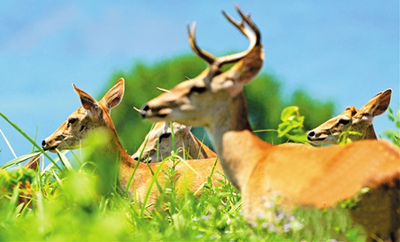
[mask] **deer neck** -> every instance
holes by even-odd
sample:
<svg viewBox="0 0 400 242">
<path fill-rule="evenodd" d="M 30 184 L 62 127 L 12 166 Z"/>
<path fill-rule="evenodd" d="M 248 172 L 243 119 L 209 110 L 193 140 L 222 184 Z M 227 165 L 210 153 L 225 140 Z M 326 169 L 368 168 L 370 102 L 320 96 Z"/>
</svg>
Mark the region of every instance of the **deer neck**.
<svg viewBox="0 0 400 242">
<path fill-rule="evenodd" d="M 116 165 L 121 161 L 129 163 L 134 163 L 134 160 L 127 154 L 122 145 L 117 135 L 116 130 L 109 127 L 96 131 L 94 138 L 94 148 L 93 152 L 99 159 L 103 158 L 103 160 L 109 160 L 107 161 Z"/>
<path fill-rule="evenodd" d="M 360 137 L 363 137 L 360 139 L 377 139 L 377 137 L 373 126 L 372 124 L 365 130 L 366 131 L 361 133 L 364 134 Z"/>
<path fill-rule="evenodd" d="M 243 192 L 250 177 L 258 161 L 264 156 L 265 152 L 271 145 L 262 141 L 251 132 L 250 122 L 249 122 L 245 97 L 243 92 L 230 100 L 226 111 L 220 113 L 213 122 L 209 124 L 206 128 L 210 135 L 219 158 L 220 163 L 225 173 L 234 186 Z"/>
<path fill-rule="evenodd" d="M 96 162 L 99 167 L 100 176 L 106 178 L 105 181 L 100 181 L 103 183 L 107 182 L 114 185 L 118 185 L 123 190 L 126 188 L 132 174 L 133 170 L 136 165 L 137 161 L 133 160 L 130 155 L 126 152 L 121 143 L 118 137 L 115 129 L 109 128 L 99 131 L 100 135 L 96 137 L 96 140 L 100 140 L 95 146 L 92 153 L 92 160 Z M 138 166 L 139 165 L 144 165 L 139 162 Z"/>
</svg>

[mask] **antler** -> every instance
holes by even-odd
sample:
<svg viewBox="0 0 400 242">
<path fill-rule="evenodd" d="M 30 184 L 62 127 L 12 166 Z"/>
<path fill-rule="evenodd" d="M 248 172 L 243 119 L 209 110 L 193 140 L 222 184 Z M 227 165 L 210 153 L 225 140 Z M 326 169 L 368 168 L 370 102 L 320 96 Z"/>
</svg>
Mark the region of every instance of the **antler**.
<svg viewBox="0 0 400 242">
<path fill-rule="evenodd" d="M 240 23 L 234 20 L 228 15 L 223 11 L 223 15 L 227 18 L 227 20 L 240 30 L 250 41 L 250 44 L 247 50 L 239 53 L 224 56 L 220 57 L 216 57 L 208 52 L 203 50 L 198 47 L 195 38 L 195 31 L 196 25 L 194 22 L 191 29 L 189 25 L 187 26 L 188 30 L 189 43 L 193 51 L 201 58 L 211 65 L 216 65 L 218 68 L 225 64 L 232 63 L 238 61 L 242 59 L 247 55 L 257 46 L 261 45 L 261 35 L 257 27 L 254 23 L 250 18 L 250 15 L 245 15 L 236 4 L 236 8 L 242 19 Z M 245 27 L 244 22 L 251 28 L 251 30 Z"/>
</svg>

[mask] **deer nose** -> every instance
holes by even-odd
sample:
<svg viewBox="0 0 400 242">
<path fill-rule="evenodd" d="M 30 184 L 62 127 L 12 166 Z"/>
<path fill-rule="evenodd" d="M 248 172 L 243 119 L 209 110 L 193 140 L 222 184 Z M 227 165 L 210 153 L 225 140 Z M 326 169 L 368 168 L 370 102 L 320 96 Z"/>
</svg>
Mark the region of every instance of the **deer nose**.
<svg viewBox="0 0 400 242">
<path fill-rule="evenodd" d="M 144 117 L 145 119 L 146 115 L 147 112 L 150 108 L 147 103 L 143 105 L 140 110 L 140 113 L 143 119 Z"/>
<path fill-rule="evenodd" d="M 45 140 L 43 140 L 42 143 L 42 147 L 44 150 L 47 145 Z"/>
<path fill-rule="evenodd" d="M 307 138 L 310 142 L 311 141 L 315 138 L 315 132 L 314 131 L 310 131 L 309 133 L 308 131 Z"/>
</svg>

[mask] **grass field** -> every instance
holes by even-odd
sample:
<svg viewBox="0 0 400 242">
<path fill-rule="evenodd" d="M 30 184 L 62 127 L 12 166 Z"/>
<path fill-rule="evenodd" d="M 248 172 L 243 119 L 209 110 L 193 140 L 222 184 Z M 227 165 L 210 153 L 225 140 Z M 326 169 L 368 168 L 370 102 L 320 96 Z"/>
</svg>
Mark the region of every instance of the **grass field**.
<svg viewBox="0 0 400 242">
<path fill-rule="evenodd" d="M 96 162 L 91 161 L 75 151 L 68 160 L 62 152 L 57 159 L 50 159 L 49 165 L 44 165 L 44 154 L 38 171 L 21 167 L 17 164 L 40 151 L 9 162 L 3 168 L 10 165 L 9 170 L 0 169 L 0 241 L 24 240 L 29 241 L 70 241 L 74 240 L 119 241 L 131 240 L 140 241 L 291 241 L 363 241 L 365 236 L 361 227 L 353 225 L 346 210 L 338 206 L 334 209 L 319 210 L 311 208 L 296 209 L 291 216 L 284 215 L 274 203 L 269 206 L 271 213 L 278 214 L 277 219 L 260 218 L 256 226 L 249 226 L 241 214 L 241 198 L 236 189 L 226 180 L 220 180 L 220 186 L 216 187 L 209 181 L 204 185 L 203 192 L 198 198 L 190 191 L 178 197 L 175 188 L 174 167 L 168 168 L 163 173 L 163 178 L 168 180 L 166 187 L 159 187 L 161 194 L 155 205 L 155 212 L 149 212 L 146 207 L 133 201 L 115 185 L 108 189 L 101 187 L 99 180 L 108 178 L 98 176 Z M 18 203 L 24 196 L 28 202 L 27 205 Z M 21 131 L 27 138 L 27 142 L 35 142 Z M 173 154 L 169 159 L 176 160 Z"/>
</svg>

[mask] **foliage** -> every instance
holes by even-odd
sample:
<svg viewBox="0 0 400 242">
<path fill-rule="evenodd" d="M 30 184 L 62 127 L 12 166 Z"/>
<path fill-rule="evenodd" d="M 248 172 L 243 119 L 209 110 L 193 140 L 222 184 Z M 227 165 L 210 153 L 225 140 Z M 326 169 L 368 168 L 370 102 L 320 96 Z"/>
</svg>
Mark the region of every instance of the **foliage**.
<svg viewBox="0 0 400 242">
<path fill-rule="evenodd" d="M 339 144 L 347 144 L 352 143 L 352 140 L 348 137 L 351 136 L 361 136 L 363 135 L 359 132 L 351 130 L 351 126 L 345 131 L 341 132 L 337 140 L 335 141 Z"/>
<path fill-rule="evenodd" d="M 297 89 L 291 96 L 291 100 L 284 105 L 286 106 L 295 105 L 301 110 L 301 114 L 305 117 L 304 120 L 304 130 L 311 130 L 332 117 L 335 108 L 333 102 L 329 101 L 324 102 L 315 98 L 314 98 L 303 89 Z"/>
<path fill-rule="evenodd" d="M 281 115 L 281 119 L 282 123 L 279 123 L 277 133 L 278 131 L 278 137 L 287 137 L 288 139 L 298 143 L 308 143 L 308 142 L 304 128 L 303 124 L 304 120 L 304 116 L 300 116 L 299 108 L 296 106 L 289 106 L 291 107 L 287 107 L 282 111 Z"/>
<path fill-rule="evenodd" d="M 390 140 L 395 144 L 400 147 L 400 131 L 399 133 L 400 127 L 400 107 L 399 105 L 396 116 L 395 114 L 394 114 L 392 109 L 389 106 L 388 111 L 388 116 L 391 121 L 394 122 L 397 129 L 398 130 L 387 130 L 384 132 L 384 136 L 386 137 Z"/>
<path fill-rule="evenodd" d="M 321 211 L 314 209 L 307 209 L 299 210 L 292 216 L 283 216 L 276 205 L 271 205 L 271 211 L 278 214 L 277 220 L 269 221 L 261 218 L 254 227 L 249 226 L 240 213 L 241 203 L 240 196 L 236 190 L 226 179 L 220 181 L 221 187 L 214 187 L 210 180 L 204 186 L 202 195 L 197 198 L 193 193 L 189 192 L 183 197 L 177 197 L 175 190 L 174 171 L 173 167 L 165 171 L 163 178 L 168 180 L 167 186 L 161 188 L 161 195 L 157 203 L 155 212 L 141 213 L 143 207 L 131 202 L 121 191 L 115 190 L 107 195 L 99 193 L 97 188 L 99 176 L 84 168 L 89 164 L 84 164 L 72 172 L 52 170 L 36 177 L 36 183 L 31 184 L 34 192 L 29 208 L 17 204 L 15 192 L 3 193 L 0 200 L 0 215 L 3 219 L 0 223 L 0 240 L 102 240 L 174 241 L 179 240 L 191 241 L 195 240 L 204 241 L 216 240 L 245 241 L 285 240 L 292 241 L 309 240 L 328 241 L 328 239 L 349 238 L 347 233 L 361 230 L 352 227 L 349 217 L 339 209 Z M 50 174 L 54 172 L 58 176 L 59 182 Z M 11 174 L 21 172 L 19 168 Z"/>
</svg>

